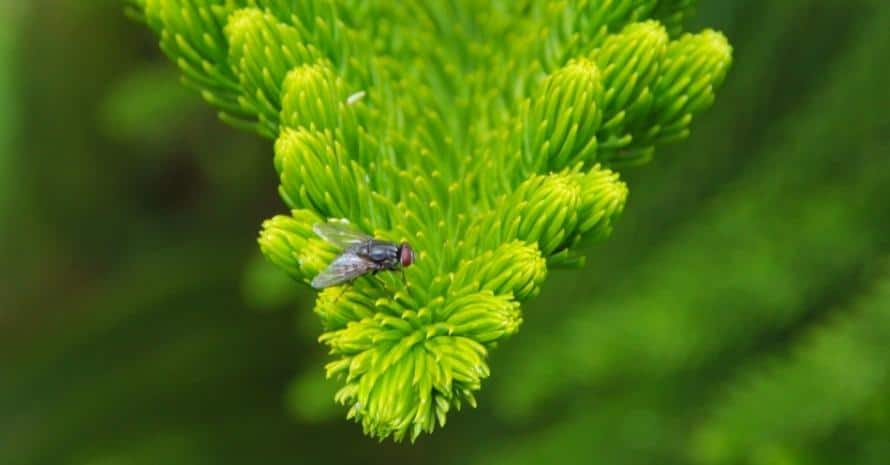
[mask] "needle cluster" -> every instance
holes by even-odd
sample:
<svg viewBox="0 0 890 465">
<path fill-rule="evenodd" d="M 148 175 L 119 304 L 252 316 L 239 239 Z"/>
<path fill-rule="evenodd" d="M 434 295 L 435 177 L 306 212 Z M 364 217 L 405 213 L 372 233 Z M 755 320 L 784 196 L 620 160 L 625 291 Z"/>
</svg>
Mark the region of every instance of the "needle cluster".
<svg viewBox="0 0 890 465">
<path fill-rule="evenodd" d="M 391 272 L 319 293 L 315 310 L 325 326 L 319 341 L 331 348 L 327 374 L 344 382 L 336 398 L 370 436 L 411 440 L 444 424 L 449 411 L 476 404 L 475 394 L 489 373 L 487 354 L 522 324 L 521 303 L 537 295 L 550 267 L 583 264 L 578 248 L 586 241 L 608 237 L 629 193 L 615 169 L 651 160 L 657 146 L 686 137 L 693 117 L 711 104 L 731 62 L 731 47 L 718 32 L 682 33 L 682 23 L 693 5 L 691 0 L 477 1 L 473 0 L 401 2 L 346 0 L 133 0 L 133 9 L 159 36 L 162 50 L 180 67 L 185 81 L 219 110 L 221 119 L 275 140 L 274 166 L 280 178 L 279 192 L 290 212 L 265 221 L 258 241 L 264 254 L 298 281 L 306 284 L 340 252 L 313 233 L 312 226 L 333 217 L 347 220 L 366 233 L 395 242 L 408 241 L 418 253 L 417 263 L 406 270 L 406 280 Z"/>
</svg>

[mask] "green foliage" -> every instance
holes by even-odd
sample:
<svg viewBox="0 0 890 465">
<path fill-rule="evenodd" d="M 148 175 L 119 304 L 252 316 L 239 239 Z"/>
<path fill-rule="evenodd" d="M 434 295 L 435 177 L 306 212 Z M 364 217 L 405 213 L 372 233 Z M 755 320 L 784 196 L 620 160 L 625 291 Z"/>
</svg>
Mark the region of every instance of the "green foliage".
<svg viewBox="0 0 890 465">
<path fill-rule="evenodd" d="M 334 398 L 343 381 L 325 378 L 326 346 L 314 341 L 324 328 L 312 309 L 316 295 L 260 254 L 253 237 L 258 222 L 283 211 L 268 141 L 218 123 L 210 106 L 178 82 L 180 72 L 162 57 L 154 34 L 130 21 L 113 2 L 0 2 L 0 95 L 6 96 L 0 111 L 5 205 L 0 303 L 0 401 L 3 465 L 176 463 L 181 465 L 266 463 L 519 464 L 885 465 L 890 454 L 890 384 L 886 383 L 886 266 L 890 250 L 890 174 L 887 153 L 890 4 L 881 0 L 715 0 L 698 2 L 698 13 L 685 28 L 717 27 L 733 39 L 733 66 L 710 112 L 696 117 L 689 141 L 660 149 L 647 167 L 620 171 L 632 194 L 608 242 L 578 242 L 571 257 L 589 257 L 583 272 L 549 266 L 539 296 L 522 304 L 522 330 L 489 354 L 490 375 L 475 394 L 479 411 L 448 415 L 448 426 L 410 447 L 363 437 Z M 462 39 L 464 32 L 424 26 L 416 43 L 388 43 L 392 28 L 418 13 L 356 2 L 338 13 L 347 25 L 373 28 L 381 46 L 424 60 L 439 33 L 463 44 L 434 52 L 462 65 L 450 71 L 424 63 L 429 77 L 465 73 L 463 80 L 440 78 L 435 85 L 468 95 L 495 82 L 493 104 L 442 112 L 431 91 L 421 100 L 410 87 L 388 92 L 412 118 L 398 121 L 416 133 L 424 110 L 452 128 L 515 107 L 508 121 L 487 127 L 484 147 L 477 138 L 453 139 L 451 146 L 429 137 L 441 154 L 481 153 L 513 141 L 520 154 L 527 108 L 518 103 L 540 91 L 545 72 L 523 81 L 512 79 L 544 32 L 527 19 L 473 30 L 473 37 L 509 37 L 509 45 L 481 49 Z M 539 3 L 520 1 L 499 6 L 518 19 L 544 14 Z M 484 56 L 499 61 L 497 77 L 472 64 Z M 347 98 L 361 90 L 344 78 Z M 364 112 L 372 92 L 352 108 Z M 504 49 L 529 50 L 529 54 L 494 53 Z"/>
<path fill-rule="evenodd" d="M 656 146 L 686 137 L 693 117 L 711 104 L 731 62 L 731 49 L 720 33 L 679 34 L 692 2 L 615 0 L 567 2 L 534 2 L 521 9 L 509 2 L 419 2 L 397 7 L 384 2 L 288 2 L 268 0 L 147 0 L 135 4 L 161 39 L 161 48 L 178 65 L 187 81 L 231 123 L 276 139 L 274 165 L 281 181 L 279 192 L 292 213 L 265 222 L 259 241 L 263 254 L 297 280 L 308 283 L 339 252 L 312 233 L 312 226 L 329 218 L 344 219 L 376 237 L 409 242 L 420 252 L 404 283 L 391 273 L 320 293 L 315 307 L 326 331 L 320 338 L 335 359 L 327 365 L 327 374 L 345 383 L 336 396 L 370 436 L 413 439 L 444 424 L 449 411 L 476 404 L 475 393 L 489 374 L 487 355 L 500 341 L 516 332 L 522 320 L 519 304 L 538 294 L 549 267 L 581 264 L 578 243 L 608 236 L 626 201 L 627 189 L 613 169 L 650 160 Z"/>
<path fill-rule="evenodd" d="M 9 155 L 12 151 L 12 145 L 14 122 L 12 117 L 13 111 L 0 111 L 0 186 L 0 221 L 5 232 L 9 205 L 12 198 L 12 181 L 9 175 L 12 171 L 11 167 L 12 161 Z M 9 62 L 13 54 L 12 41 L 16 23 L 12 17 L 11 7 L 3 5 L 0 9 L 0 47 L 0 63 Z M 0 74 L 0 105 L 4 108 L 11 108 L 15 103 L 12 91 L 13 74 L 5 68 Z M 11 10 L 6 12 L 3 8 Z"/>
<path fill-rule="evenodd" d="M 537 347 L 526 347 L 509 366 L 528 376 L 528 367 L 573 366 L 560 378 L 533 375 L 521 386 L 508 386 L 499 398 L 504 408 L 517 414 L 546 400 L 562 397 L 574 382 L 615 379 L 652 373 L 670 373 L 701 364 L 771 328 L 781 328 L 806 313 L 809 298 L 838 279 L 829 269 L 851 269 L 879 251 L 884 235 L 878 228 L 881 221 L 866 209 L 851 209 L 841 190 L 869 205 L 886 194 L 884 175 L 871 167 L 882 159 L 876 140 L 851 136 L 842 140 L 827 135 L 821 128 L 843 125 L 852 115 L 841 111 L 825 116 L 815 110 L 824 106 L 878 110 L 883 99 L 858 92 L 860 88 L 877 88 L 877 77 L 860 76 L 824 90 L 815 96 L 804 116 L 789 122 L 785 141 L 767 150 L 773 153 L 738 176 L 737 186 L 706 206 L 668 241 L 652 251 L 646 262 L 623 271 L 623 283 L 601 291 L 594 302 L 577 304 L 585 310 L 576 317 L 556 323 L 539 342 L 553 350 L 542 351 Z M 871 61 L 870 50 L 864 45 L 838 69 L 856 69 Z M 861 155 L 841 171 L 836 168 L 837 154 L 850 149 Z M 863 123 L 862 131 L 877 130 L 881 123 L 877 120 Z M 821 181 L 800 196 L 801 183 Z M 716 262 L 712 251 L 731 245 Z M 795 231 L 817 231 L 821 234 L 798 236 Z M 842 179 L 856 179 L 848 185 L 837 184 Z M 754 225 L 757 232 L 737 233 Z M 720 275 L 720 279 L 689 278 Z M 786 213 L 794 208 L 793 218 Z M 719 319 L 713 314 L 719 308 Z"/>
<path fill-rule="evenodd" d="M 879 114 L 890 99 L 890 91 L 881 83 L 888 64 L 877 66 L 875 51 L 887 47 L 890 10 L 862 17 L 847 30 L 846 47 L 833 49 L 831 59 L 812 56 L 790 63 L 785 55 L 764 53 L 764 46 L 783 34 L 801 7 L 788 5 L 743 42 L 748 53 L 738 58 L 768 76 L 778 72 L 791 82 L 806 82 L 808 97 L 790 104 L 793 111 L 766 99 L 747 103 L 755 74 L 724 89 L 738 113 L 714 124 L 721 128 L 704 144 L 709 150 L 730 151 L 721 162 L 710 161 L 705 154 L 682 161 L 676 173 L 699 169 L 709 173 L 725 172 L 720 178 L 696 180 L 697 187 L 712 182 L 717 193 L 698 203 L 682 191 L 659 185 L 631 211 L 642 212 L 634 224 L 657 237 L 622 241 L 620 234 L 601 255 L 602 271 L 587 279 L 606 282 L 580 292 L 577 305 L 562 307 L 560 317 L 543 316 L 545 330 L 530 324 L 524 333 L 530 341 L 509 349 L 492 396 L 503 418 L 529 425 L 522 435 L 505 440 L 497 451 L 480 448 L 478 463 L 537 463 L 564 450 L 582 450 L 606 463 L 808 464 L 881 463 L 886 459 L 888 360 L 886 349 L 888 303 L 886 272 L 875 278 L 873 269 L 887 260 L 887 171 L 874 168 L 886 164 L 886 118 L 860 118 L 864 114 Z M 752 114 L 756 122 L 765 104 L 777 115 L 770 122 L 755 124 L 762 136 L 753 145 L 747 132 L 728 137 L 725 128 Z M 824 7 L 821 20 L 833 25 L 838 9 Z M 813 21 L 806 38 L 820 38 L 822 22 Z M 539 428 L 537 420 L 555 417 L 554 424 Z M 693 210 L 692 214 L 665 207 L 677 204 Z M 633 255 L 642 242 L 647 244 L 645 254 Z M 752 151 L 758 154 L 752 161 L 741 158 Z M 815 82 L 804 78 L 814 74 L 823 77 Z"/>
<path fill-rule="evenodd" d="M 710 419 L 702 424 L 694 436 L 693 452 L 700 463 L 737 463 L 741 460 L 757 464 L 770 463 L 778 457 L 795 456 L 808 439 L 826 438 L 837 425 L 846 421 L 851 412 L 866 412 L 870 402 L 882 395 L 890 382 L 890 357 L 886 337 L 890 332 L 890 278 L 885 276 L 877 280 L 877 288 L 860 297 L 852 309 L 846 309 L 832 321 L 825 322 L 798 339 L 790 355 L 770 360 L 742 371 L 732 385 L 734 389 L 720 400 Z"/>
</svg>

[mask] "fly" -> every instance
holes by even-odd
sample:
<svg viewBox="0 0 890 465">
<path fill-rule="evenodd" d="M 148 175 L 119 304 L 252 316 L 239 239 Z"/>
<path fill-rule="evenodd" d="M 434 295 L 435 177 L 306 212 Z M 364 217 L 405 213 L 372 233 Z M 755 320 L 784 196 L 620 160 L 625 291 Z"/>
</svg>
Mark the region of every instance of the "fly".
<svg viewBox="0 0 890 465">
<path fill-rule="evenodd" d="M 416 260 L 415 252 L 406 241 L 399 244 L 374 238 L 351 229 L 345 222 L 329 222 L 313 225 L 313 231 L 326 241 L 342 249 L 342 253 L 334 259 L 328 267 L 313 278 L 311 285 L 317 289 L 321 289 L 349 282 L 368 273 L 375 274 L 381 271 L 401 270 L 413 264 Z"/>
</svg>

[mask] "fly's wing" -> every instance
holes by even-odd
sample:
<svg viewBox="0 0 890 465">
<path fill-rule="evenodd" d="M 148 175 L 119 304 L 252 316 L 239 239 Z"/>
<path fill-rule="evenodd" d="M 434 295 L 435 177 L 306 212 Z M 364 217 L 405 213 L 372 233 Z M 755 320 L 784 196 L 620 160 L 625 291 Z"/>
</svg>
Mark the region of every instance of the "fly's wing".
<svg viewBox="0 0 890 465">
<path fill-rule="evenodd" d="M 318 236 L 340 248 L 346 250 L 355 245 L 369 241 L 372 237 L 357 231 L 350 226 L 349 223 L 338 221 L 327 221 L 329 222 L 315 224 L 312 229 Z"/>
<path fill-rule="evenodd" d="M 354 253 L 348 252 L 339 256 L 323 271 L 313 278 L 311 284 L 315 289 L 320 289 L 336 285 L 350 281 L 374 269 L 374 263 Z"/>
</svg>

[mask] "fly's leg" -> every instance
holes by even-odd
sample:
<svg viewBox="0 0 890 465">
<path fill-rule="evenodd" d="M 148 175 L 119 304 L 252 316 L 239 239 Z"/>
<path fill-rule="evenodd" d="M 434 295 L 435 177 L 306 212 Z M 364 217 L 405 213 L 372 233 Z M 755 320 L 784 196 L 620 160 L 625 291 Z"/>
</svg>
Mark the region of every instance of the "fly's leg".
<svg viewBox="0 0 890 465">
<path fill-rule="evenodd" d="M 385 280 L 380 276 L 378 276 L 378 272 L 381 270 L 375 270 L 375 271 L 371 273 L 370 277 L 374 278 L 381 286 L 386 292 L 390 294 L 394 294 L 395 292 L 394 290 L 390 289 Z"/>
</svg>

